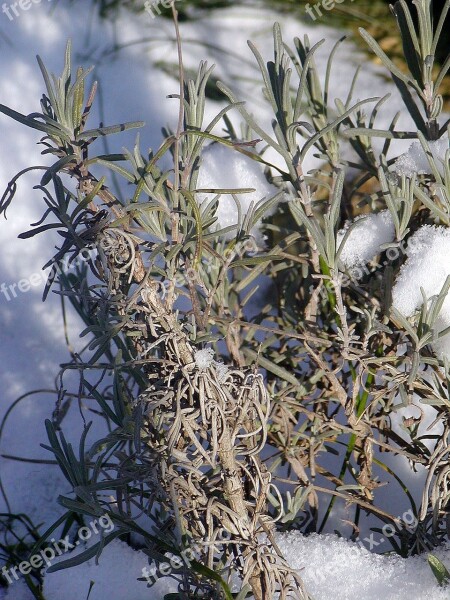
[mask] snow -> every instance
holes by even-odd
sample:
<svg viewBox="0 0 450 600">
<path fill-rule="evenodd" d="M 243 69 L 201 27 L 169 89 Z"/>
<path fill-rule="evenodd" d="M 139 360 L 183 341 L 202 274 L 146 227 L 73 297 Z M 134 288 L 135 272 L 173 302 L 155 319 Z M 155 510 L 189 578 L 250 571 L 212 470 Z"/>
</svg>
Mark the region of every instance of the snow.
<svg viewBox="0 0 450 600">
<path fill-rule="evenodd" d="M 442 360 L 445 358 L 450 362 L 450 335 L 447 333 L 436 339 L 435 339 L 431 345 L 438 358 Z M 444 331 L 448 327 L 450 326 L 450 318 L 448 313 L 441 312 L 437 319 L 436 318 L 435 327 L 436 331 L 438 334 Z"/>
<path fill-rule="evenodd" d="M 14 585 L 10 587 L 6 593 L 5 600 L 33 600 L 33 596 L 30 591 L 27 585 L 21 580 L 17 581 Z M 2 593 L 0 589 L 0 598 Z"/>
<path fill-rule="evenodd" d="M 214 348 L 205 348 L 194 353 L 194 359 L 197 367 L 200 371 L 204 371 L 210 367 L 214 367 L 216 371 L 217 377 L 219 382 L 223 382 L 226 378 L 229 370 L 227 366 L 221 361 L 216 361 L 214 358 Z"/>
<path fill-rule="evenodd" d="M 367 600 L 439 600 L 449 599 L 449 590 L 439 588 L 432 572 L 426 561 L 426 556 L 413 557 L 406 560 L 396 556 L 384 556 L 371 553 L 360 545 L 344 540 L 332 535 L 322 536 L 314 534 L 305 538 L 294 531 L 278 536 L 277 543 L 292 567 L 299 570 L 307 589 L 316 600 L 352 600 L 356 598 Z M 450 560 L 450 552 L 439 551 L 434 553 L 448 564 Z M 375 534 L 375 540 L 379 535 Z"/>
<path fill-rule="evenodd" d="M 175 582 L 167 577 L 156 581 L 150 592 L 146 581 L 138 581 L 138 578 L 144 578 L 143 569 L 148 568 L 148 557 L 141 551 L 135 551 L 123 542 L 114 539 L 103 551 L 99 559 L 99 564 L 95 565 L 95 558 L 68 570 L 63 570 L 47 574 L 44 580 L 44 595 L 47 600 L 79 600 L 88 596 L 90 581 L 95 582 L 88 600 L 122 600 L 129 598 L 135 600 L 149 600 L 149 598 L 163 598 L 165 594 L 177 592 Z M 61 560 L 68 559 L 64 555 Z M 85 548 L 81 548 L 77 555 Z"/>
<path fill-rule="evenodd" d="M 392 410 L 389 415 L 390 424 L 392 431 L 404 439 L 409 440 L 410 434 L 408 428 L 412 423 L 415 430 L 415 436 L 420 439 L 420 443 L 427 447 L 431 455 L 434 450 L 436 440 L 432 436 L 442 436 L 444 429 L 444 424 L 437 411 L 435 406 L 422 401 L 421 397 L 417 394 L 413 394 L 413 397 L 403 401 L 400 394 L 396 395 Z M 438 398 L 439 396 L 435 383 L 430 370 L 426 370 L 422 364 L 418 372 L 418 378 L 429 385 L 430 391 L 433 390 Z M 398 467 L 403 458 L 406 473 L 412 469 L 405 457 L 397 456 L 396 474 L 399 474 Z M 421 480 L 423 475 L 429 472 L 419 465 L 416 479 Z M 437 352 L 434 342 L 431 347 Z"/>
<path fill-rule="evenodd" d="M 448 600 L 449 588 L 440 588 L 427 562 L 427 555 L 404 559 L 396 555 L 380 555 L 369 552 L 362 540 L 358 543 L 349 542 L 334 535 L 312 535 L 306 538 L 298 532 L 293 531 L 276 535 L 276 543 L 290 564 L 302 577 L 310 594 L 317 600 L 351 600 L 358 598 L 369 600 Z M 136 600 L 163 600 L 165 594 L 176 592 L 175 582 L 168 577 L 161 577 L 152 588 L 148 589 L 145 581 L 137 581 L 138 577 L 143 577 L 142 570 L 148 566 L 148 559 L 143 552 L 131 550 L 125 543 L 115 540 L 104 549 L 97 567 L 94 559 L 68 570 L 45 575 L 44 593 L 46 600 L 76 600 L 87 597 L 90 580 L 95 582 L 89 600 L 122 600 L 127 597 Z M 20 583 L 15 583 L 5 600 L 31 600 L 31 595 L 24 591 Z M 441 548 L 432 552 L 448 566 L 450 562 L 450 549 Z M 374 534 L 365 543 L 376 543 L 381 535 Z"/>
<path fill-rule="evenodd" d="M 194 357 L 195 362 L 197 367 L 200 371 L 203 371 L 210 367 L 215 362 L 213 358 L 214 356 L 214 349 L 210 348 L 206 348 L 195 352 Z"/>
<path fill-rule="evenodd" d="M 225 382 L 227 378 L 229 371 L 229 367 L 221 361 L 215 361 L 214 365 L 216 370 L 217 379 L 219 383 Z"/>
<path fill-rule="evenodd" d="M 409 239 L 406 251 L 407 259 L 401 269 L 393 288 L 393 306 L 406 317 L 410 316 L 424 303 L 420 288 L 423 288 L 428 299 L 440 292 L 450 271 L 450 266 L 448 262 L 448 256 L 450 249 L 450 229 L 429 225 L 424 225 Z"/>
<path fill-rule="evenodd" d="M 254 188 L 254 192 L 236 195 L 239 201 L 242 213 L 242 221 L 252 205 L 254 206 L 261 200 L 267 200 L 277 194 L 280 190 L 268 182 L 264 174 L 264 170 L 261 164 L 241 153 L 219 143 L 214 143 L 203 150 L 197 185 L 197 189 L 231 189 Z M 238 225 L 238 207 L 231 194 L 222 194 L 219 199 L 216 213 L 218 229 Z M 201 206 L 205 206 L 214 198 L 215 194 L 200 193 L 197 198 Z M 256 239 L 260 238 L 257 225 L 251 230 Z M 231 238 L 236 232 L 232 231 L 224 235 L 227 239 Z M 272 207 L 266 212 L 266 216 L 272 214 L 276 208 Z"/>
<path fill-rule="evenodd" d="M 447 278 L 450 274 L 450 264 L 448 260 L 450 249 L 450 229 L 433 225 L 424 225 L 409 239 L 406 251 L 407 259 L 402 267 L 392 290 L 392 305 L 402 314 L 406 317 L 412 316 L 423 304 L 422 288 L 428 300 L 440 293 Z M 435 324 L 435 329 L 438 334 L 450 325 L 450 295 L 447 294 Z M 450 357 L 450 336 L 446 335 L 432 343 L 435 352 L 441 357 L 446 356 Z"/>
<path fill-rule="evenodd" d="M 337 233 L 337 248 L 339 249 L 349 228 L 351 229 L 340 254 L 340 259 L 345 266 L 349 269 L 363 265 L 373 259 L 376 255 L 380 253 L 382 245 L 393 241 L 395 234 L 395 229 L 392 217 L 389 210 L 385 210 L 377 213 L 366 215 L 362 215 L 355 218 L 352 224 L 348 224 Z"/>
<path fill-rule="evenodd" d="M 401 155 L 394 164 L 394 168 L 397 174 L 401 176 L 411 177 L 415 174 L 428 174 L 432 172 L 429 160 L 424 150 L 420 141 L 415 141 L 410 146 L 407 152 Z M 439 171 L 443 174 L 443 166 L 446 154 L 449 147 L 449 141 L 447 137 L 441 138 L 443 139 L 428 142 L 429 147 L 433 158 Z"/>
</svg>

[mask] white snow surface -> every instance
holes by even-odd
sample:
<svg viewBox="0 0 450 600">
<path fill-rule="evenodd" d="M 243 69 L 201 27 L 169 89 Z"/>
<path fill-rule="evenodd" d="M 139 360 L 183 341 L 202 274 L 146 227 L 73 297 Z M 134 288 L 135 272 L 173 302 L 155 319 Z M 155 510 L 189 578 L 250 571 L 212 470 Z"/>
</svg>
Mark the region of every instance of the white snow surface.
<svg viewBox="0 0 450 600">
<path fill-rule="evenodd" d="M 163 598 L 166 593 L 177 593 L 176 585 L 173 580 L 166 577 L 156 581 L 150 592 L 146 581 L 138 581 L 138 578 L 143 578 L 143 569 L 148 566 L 148 557 L 141 551 L 135 551 L 125 543 L 115 539 L 104 550 L 99 558 L 99 564 L 95 565 L 95 558 L 69 570 L 63 570 L 45 575 L 44 594 L 47 600 L 79 600 L 88 596 L 90 581 L 95 582 L 88 600 L 149 600 L 149 598 Z"/>
<path fill-rule="evenodd" d="M 242 221 L 248 212 L 251 205 L 255 206 L 262 200 L 268 200 L 277 194 L 281 190 L 268 182 L 264 174 L 264 169 L 261 164 L 239 152 L 219 143 L 214 143 L 203 149 L 197 185 L 197 189 L 232 189 L 253 188 L 255 192 L 236 194 L 239 201 L 242 213 Z M 236 225 L 238 221 L 238 207 L 231 194 L 222 194 L 219 199 L 216 214 L 217 219 L 216 228 L 220 229 Z M 198 194 L 197 199 L 203 207 L 214 198 L 215 194 L 207 193 Z M 252 232 L 256 238 L 261 239 L 256 224 Z M 224 236 L 231 239 L 237 231 L 233 230 Z M 272 207 L 266 212 L 266 216 L 272 214 L 276 207 Z"/>
<path fill-rule="evenodd" d="M 314 600 L 353 600 L 358 597 L 368 600 L 448 600 L 449 589 L 439 587 L 427 563 L 427 555 L 403 559 L 397 556 L 373 554 L 356 543 L 347 541 L 334 535 L 312 535 L 306 538 L 297 531 L 276 535 L 276 542 L 292 567 L 298 571 Z M 174 581 L 167 577 L 161 577 L 152 588 L 148 589 L 145 581 L 137 581 L 137 577 L 142 577 L 142 569 L 148 565 L 147 557 L 141 551 L 133 551 L 124 543 L 116 540 L 104 549 L 96 567 L 94 559 L 68 570 L 47 574 L 45 578 L 44 593 L 47 600 L 79 600 L 87 595 L 90 580 L 95 583 L 89 600 L 122 600 L 129 598 L 135 600 L 163 600 L 164 594 L 177 592 Z M 5 600 L 32 600 L 31 596 L 20 583 L 15 582 Z M 433 552 L 446 564 L 450 565 L 450 550 L 442 548 Z"/>
<path fill-rule="evenodd" d="M 405 316 L 409 317 L 422 305 L 423 299 L 420 288 L 422 287 L 428 299 L 440 292 L 450 271 L 450 265 L 448 259 L 450 248 L 450 229 L 443 227 L 428 225 L 423 225 L 415 234 L 410 237 L 406 251 L 407 259 L 401 269 L 393 288 L 393 306 Z M 442 310 L 450 310 L 450 304 L 446 301 Z"/>
<path fill-rule="evenodd" d="M 397 556 L 385 556 L 374 554 L 354 543 L 338 538 L 333 535 L 303 537 L 294 531 L 278 536 L 277 543 L 292 567 L 299 570 L 307 589 L 315 600 L 352 600 L 356 599 L 373 600 L 443 600 L 449 598 L 449 591 L 438 587 L 437 583 L 426 561 L 426 556 L 403 559 Z M 439 551 L 434 553 L 442 560 L 449 562 L 450 552 Z"/>
<path fill-rule="evenodd" d="M 370 261 L 381 251 L 380 247 L 384 244 L 392 242 L 395 236 L 395 229 L 392 217 L 389 210 L 384 210 L 377 213 L 373 213 L 356 217 L 352 223 L 347 223 L 345 227 L 338 231 L 337 236 L 337 248 L 339 249 L 342 242 L 347 231 L 351 226 L 351 230 L 345 242 L 339 258 L 345 266 L 349 269 L 362 265 Z"/>
<path fill-rule="evenodd" d="M 428 174 L 432 172 L 430 162 L 424 150 L 420 141 L 415 141 L 410 146 L 407 152 L 401 155 L 394 164 L 394 168 L 397 174 L 401 176 L 411 177 L 415 174 Z M 446 152 L 449 147 L 449 141 L 447 137 L 441 138 L 443 139 L 428 142 L 431 154 L 439 171 L 443 174 L 443 168 Z"/>
<path fill-rule="evenodd" d="M 424 225 L 409 239 L 406 251 L 407 259 L 402 267 L 394 285 L 392 293 L 393 306 L 407 318 L 423 305 L 422 287 L 428 300 L 440 293 L 450 272 L 450 263 L 448 259 L 450 254 L 450 229 L 440 226 Z M 450 294 L 447 294 L 435 324 L 437 334 L 450 326 Z M 447 356 L 450 360 L 450 335 L 446 334 L 432 343 L 432 347 L 439 357 Z"/>
</svg>

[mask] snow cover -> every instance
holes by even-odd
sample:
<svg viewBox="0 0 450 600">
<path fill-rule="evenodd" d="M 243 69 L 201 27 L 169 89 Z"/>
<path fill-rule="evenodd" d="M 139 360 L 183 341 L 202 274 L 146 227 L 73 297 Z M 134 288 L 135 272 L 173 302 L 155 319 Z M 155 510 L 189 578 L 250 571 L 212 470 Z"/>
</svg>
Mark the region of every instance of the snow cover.
<svg viewBox="0 0 450 600">
<path fill-rule="evenodd" d="M 397 174 L 401 176 L 411 177 L 415 174 L 427 174 L 432 172 L 429 160 L 424 150 L 420 141 L 415 141 L 410 146 L 407 152 L 401 155 L 394 164 L 394 168 Z M 446 153 L 449 147 L 449 141 L 447 137 L 441 138 L 443 139 L 428 142 L 432 156 L 439 171 L 443 174 L 443 165 Z"/>
<path fill-rule="evenodd" d="M 358 597 L 370 600 L 448 600 L 449 590 L 438 586 L 424 555 L 406 560 L 396 556 L 384 556 L 371 553 L 360 544 L 349 542 L 334 535 L 313 535 L 306 537 L 293 531 L 275 536 L 277 544 L 294 569 L 298 570 L 314 600 L 351 600 Z M 89 600 L 123 600 L 128 597 L 137 600 L 163 600 L 165 594 L 177 592 L 174 581 L 167 577 L 159 578 L 149 591 L 145 582 L 137 580 L 148 563 L 147 558 L 142 552 L 133 551 L 125 544 L 116 540 L 104 549 L 97 567 L 94 560 L 65 571 L 47 574 L 45 578 L 44 593 L 46 600 L 79 600 L 87 596 L 90 580 L 95 583 Z M 31 600 L 31 595 L 21 588 L 20 583 L 15 583 L 5 600 Z M 450 562 L 450 550 L 441 549 L 434 553 L 448 566 Z"/>
<path fill-rule="evenodd" d="M 384 244 L 392 242 L 395 236 L 395 229 L 392 217 L 389 210 L 385 210 L 377 213 L 359 216 L 354 219 L 353 223 L 347 225 L 337 233 L 337 248 L 339 249 L 342 242 L 347 231 L 351 226 L 351 230 L 346 240 L 340 255 L 340 259 L 345 266 L 349 269 L 362 265 L 370 261 L 381 251 L 380 247 Z"/>
<path fill-rule="evenodd" d="M 88 600 L 124 600 L 129 598 L 133 600 L 142 600 L 163 599 L 166 593 L 176 593 L 176 586 L 173 580 L 167 578 L 155 579 L 155 583 L 151 590 L 147 586 L 147 582 L 137 580 L 144 577 L 143 571 L 148 565 L 148 557 L 141 551 L 135 551 L 125 543 L 115 539 L 104 549 L 96 566 L 94 558 L 68 570 L 64 569 L 50 574 L 46 574 L 43 594 L 47 600 L 83 600 L 88 597 L 91 581 L 94 584 Z M 11 585 L 4 600 L 32 600 L 33 596 L 20 579 Z M 81 546 L 70 555 L 71 558 L 81 553 L 86 548 Z M 54 564 L 68 559 L 69 555 L 63 555 L 61 559 L 55 560 Z"/>
<path fill-rule="evenodd" d="M 448 259 L 450 248 L 450 228 L 429 225 L 423 225 L 415 234 L 410 237 L 406 250 L 407 259 L 401 269 L 393 289 L 393 306 L 407 317 L 412 315 L 423 303 L 423 298 L 420 290 L 422 286 L 428 299 L 440 292 L 450 271 L 450 265 Z"/>
<path fill-rule="evenodd" d="M 448 259 L 450 252 L 450 229 L 440 226 L 424 225 L 409 239 L 406 251 L 407 259 L 401 269 L 392 291 L 393 306 L 407 318 L 423 305 L 422 287 L 428 300 L 440 293 L 447 278 L 450 274 L 450 263 Z M 434 327 L 438 333 L 450 325 L 450 294 L 447 294 Z M 446 335 L 432 343 L 434 351 L 441 357 L 446 356 L 450 357 L 450 335 Z"/>
<path fill-rule="evenodd" d="M 301 536 L 294 531 L 278 536 L 277 543 L 293 568 L 298 569 L 308 590 L 316 600 L 351 600 L 355 599 L 374 600 L 448 600 L 450 590 L 439 588 L 424 556 L 410 558 L 406 560 L 396 556 L 383 556 L 372 553 L 356 544 L 331 535 L 321 536 L 314 534 L 308 537 Z M 448 565 L 450 561 L 450 551 L 434 553 Z"/>
<path fill-rule="evenodd" d="M 148 565 L 148 557 L 141 551 L 135 551 L 123 542 L 115 540 L 104 549 L 99 559 L 99 564 L 95 565 L 95 558 L 68 571 L 64 569 L 45 576 L 44 593 L 46 600 L 80 600 L 87 597 L 90 582 L 94 581 L 94 585 L 88 600 L 123 600 L 128 599 L 137 600 L 162 599 L 166 593 L 177 593 L 176 585 L 173 580 L 166 577 L 156 581 L 150 592 L 145 581 L 138 581 L 138 578 L 144 578 L 143 571 Z"/>
<path fill-rule="evenodd" d="M 251 204 L 255 205 L 261 200 L 268 200 L 278 193 L 279 189 L 268 182 L 264 174 L 264 170 L 261 164 L 237 151 L 219 143 L 214 143 L 203 150 L 197 185 L 197 189 L 231 189 L 254 188 L 254 192 L 237 195 L 242 211 L 242 220 L 248 212 Z M 238 224 L 238 207 L 231 194 L 222 194 L 219 200 L 216 213 L 218 230 Z M 204 206 L 213 199 L 216 194 L 198 194 L 197 200 Z M 251 230 L 256 239 L 260 238 L 257 225 Z M 233 230 L 224 236 L 230 239 L 237 232 Z M 276 208 L 271 207 L 266 214 L 272 214 Z"/>
</svg>

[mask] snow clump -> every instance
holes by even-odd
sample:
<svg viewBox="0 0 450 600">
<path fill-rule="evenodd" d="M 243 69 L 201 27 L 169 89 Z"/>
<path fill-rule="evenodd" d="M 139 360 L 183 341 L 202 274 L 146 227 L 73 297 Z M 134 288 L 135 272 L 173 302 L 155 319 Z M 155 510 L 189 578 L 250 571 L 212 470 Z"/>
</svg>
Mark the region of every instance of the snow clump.
<svg viewBox="0 0 450 600">
<path fill-rule="evenodd" d="M 411 178 L 414 174 L 427 174 L 431 173 L 431 167 L 427 156 L 420 142 L 415 140 L 410 146 L 407 152 L 399 157 L 394 164 L 394 168 L 398 176 L 404 175 Z M 431 153 L 439 170 L 443 173 L 443 165 L 447 149 L 449 148 L 449 141 L 447 137 L 436 141 L 428 141 Z"/>
<path fill-rule="evenodd" d="M 194 357 L 195 362 L 197 367 L 200 371 L 204 371 L 213 365 L 214 361 L 214 350 L 211 348 L 207 348 L 195 352 Z"/>
<path fill-rule="evenodd" d="M 405 317 L 412 316 L 416 310 L 420 309 L 423 303 L 422 288 L 428 300 L 440 293 L 450 272 L 450 229 L 440 226 L 424 225 L 410 238 L 406 249 L 407 259 L 400 271 L 392 291 L 393 306 Z M 450 294 L 448 294 L 443 304 L 435 325 L 436 331 L 440 332 L 450 325 Z M 433 343 L 433 349 L 441 358 L 445 355 L 450 356 L 450 336 L 446 335 Z"/>
<path fill-rule="evenodd" d="M 199 350 L 194 353 L 194 358 L 197 368 L 201 371 L 205 371 L 211 367 L 215 367 L 217 375 L 218 381 L 222 382 L 226 379 L 228 372 L 228 368 L 223 362 L 214 360 L 214 352 L 213 348 L 204 348 L 206 349 Z"/>
<path fill-rule="evenodd" d="M 365 215 L 361 215 L 355 218 L 352 224 L 348 224 L 337 233 L 337 248 L 339 249 L 344 237 L 350 226 L 352 227 L 348 237 L 340 254 L 340 259 L 345 266 L 350 269 L 360 266 L 368 262 L 381 252 L 381 245 L 394 241 L 395 235 L 395 229 L 392 217 L 389 210 L 385 210 L 377 213 Z"/>
</svg>

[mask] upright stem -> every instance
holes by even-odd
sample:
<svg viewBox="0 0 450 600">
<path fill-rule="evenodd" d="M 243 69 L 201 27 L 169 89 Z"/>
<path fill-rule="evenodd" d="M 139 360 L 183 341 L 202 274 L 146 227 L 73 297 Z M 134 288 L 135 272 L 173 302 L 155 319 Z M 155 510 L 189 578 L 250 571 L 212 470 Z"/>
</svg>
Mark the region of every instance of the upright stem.
<svg viewBox="0 0 450 600">
<path fill-rule="evenodd" d="M 179 109 L 178 122 L 176 134 L 176 142 L 174 148 L 174 199 L 172 211 L 172 243 L 175 244 L 179 242 L 179 216 L 177 211 L 179 207 L 180 171 L 180 145 L 181 135 L 183 128 L 185 110 L 184 107 L 184 72 L 181 39 L 178 20 L 178 12 L 173 1 L 172 1 L 172 11 L 176 37 L 179 69 Z"/>
</svg>

